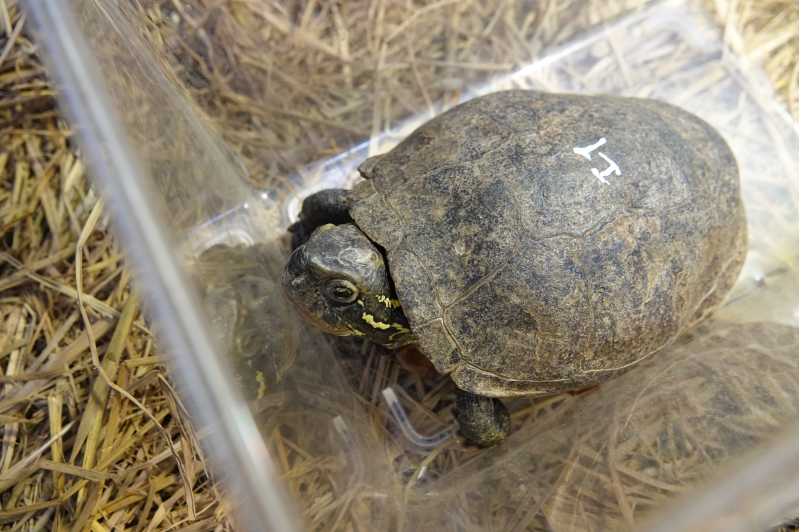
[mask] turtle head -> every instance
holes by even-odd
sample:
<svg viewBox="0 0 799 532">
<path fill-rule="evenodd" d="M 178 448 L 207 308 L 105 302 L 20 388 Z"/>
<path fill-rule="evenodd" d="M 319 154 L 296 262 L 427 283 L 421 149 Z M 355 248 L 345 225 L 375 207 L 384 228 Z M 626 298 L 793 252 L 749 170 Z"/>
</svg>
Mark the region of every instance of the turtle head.
<svg viewBox="0 0 799 532">
<path fill-rule="evenodd" d="M 416 342 L 393 288 L 383 255 L 369 239 L 353 224 L 327 224 L 316 229 L 306 243 L 295 250 L 284 269 L 282 281 L 284 292 L 308 321 L 327 332 L 341 336 L 358 335 L 391 348 Z"/>
</svg>

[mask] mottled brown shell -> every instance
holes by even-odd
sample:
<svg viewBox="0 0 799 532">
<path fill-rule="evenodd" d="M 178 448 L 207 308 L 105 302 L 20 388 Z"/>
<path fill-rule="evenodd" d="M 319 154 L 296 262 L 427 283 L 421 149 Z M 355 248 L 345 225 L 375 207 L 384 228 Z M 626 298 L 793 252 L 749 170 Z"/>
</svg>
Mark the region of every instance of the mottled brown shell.
<svg viewBox="0 0 799 532">
<path fill-rule="evenodd" d="M 423 125 L 388 154 L 367 160 L 360 169 L 365 179 L 350 193 L 352 218 L 369 237 L 385 248 L 399 299 L 422 349 L 440 372 L 450 374 L 460 389 L 494 397 L 547 394 L 586 388 L 618 375 L 666 345 L 686 326 L 706 315 L 726 294 L 740 272 L 746 249 L 746 224 L 735 158 L 721 136 L 704 121 L 671 105 L 655 101 L 604 96 L 560 95 L 529 91 L 510 91 L 491 94 L 459 105 Z"/>
</svg>

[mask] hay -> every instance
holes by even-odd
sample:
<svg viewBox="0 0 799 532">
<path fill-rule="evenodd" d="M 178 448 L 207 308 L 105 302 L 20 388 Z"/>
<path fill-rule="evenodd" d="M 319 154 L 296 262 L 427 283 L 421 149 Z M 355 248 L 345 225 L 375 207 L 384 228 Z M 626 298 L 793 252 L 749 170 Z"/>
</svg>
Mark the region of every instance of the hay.
<svg viewBox="0 0 799 532">
<path fill-rule="evenodd" d="M 0 342 L 3 362 L 1 406 L 4 428 L 0 460 L 1 522 L 4 530 L 109 530 L 117 527 L 146 532 L 169 529 L 222 530 L 229 526 L 207 476 L 198 443 L 165 378 L 154 341 L 129 285 L 131 274 L 117 242 L 108 229 L 107 213 L 86 180 L 86 170 L 71 140 L 73 133 L 55 108 L 54 95 L 16 4 L 1 2 L 0 13 L 5 30 L 0 57 L 0 123 L 2 175 L 0 222 L 3 226 L 0 286 Z"/>
<path fill-rule="evenodd" d="M 303 169 L 305 165 L 343 151 L 396 125 L 400 118 L 432 110 L 435 102 L 449 101 L 490 74 L 522 67 L 588 25 L 612 20 L 618 13 L 647 5 L 646 0 L 617 0 L 613 2 L 542 2 L 538 9 L 511 1 L 456 2 L 441 0 L 419 3 L 360 1 L 342 3 L 298 0 L 284 5 L 253 0 L 238 2 L 183 1 L 139 1 L 148 19 L 153 43 L 210 117 L 234 151 L 242 156 L 255 183 L 273 189 L 275 180 Z M 789 0 L 752 3 L 706 0 L 725 26 L 725 39 L 738 52 L 748 53 L 765 63 L 783 100 L 793 112 L 799 107 L 796 60 L 796 5 Z"/>
<path fill-rule="evenodd" d="M 207 472 L 199 442 L 168 383 L 157 346 L 130 290 L 130 271 L 86 176 L 69 128 L 54 106 L 53 93 L 14 2 L 0 0 L 0 135 L 4 140 L 0 156 L 0 222 L 3 227 L 0 274 L 0 357 L 2 364 L 0 407 L 4 443 L 0 457 L 1 523 L 5 530 L 191 530 L 227 530 L 234 526 Z M 325 156 L 348 149 L 389 129 L 403 117 L 433 110 L 435 103 L 449 100 L 490 73 L 526 65 L 544 49 L 566 39 L 588 23 L 598 23 L 645 2 L 592 2 L 587 10 L 578 2 L 542 2 L 539 9 L 527 10 L 513 1 L 456 2 L 441 0 L 420 4 L 374 0 L 289 2 L 137 0 L 152 44 L 244 163 L 253 184 L 267 188 Z M 442 475 L 476 463 L 485 452 L 461 447 L 452 439 L 430 451 L 408 450 L 382 406 L 381 389 L 392 385 L 417 429 L 432 434 L 452 420 L 452 386 L 447 379 L 413 373 L 375 346 L 338 343 L 348 375 L 394 461 L 406 502 Z M 791 0 L 748 2 L 705 0 L 724 28 L 724 39 L 735 52 L 763 63 L 784 105 L 799 121 L 799 5 Z M 360 485 L 338 485 L 334 462 L 310 449 L 312 442 L 289 437 L 273 426 L 270 435 L 285 477 L 313 530 L 366 530 L 378 501 Z M 617 490 L 620 515 L 629 524 L 633 507 L 679 486 L 623 467 L 609 470 L 601 482 Z M 520 400 L 513 405 L 515 430 L 564 415 L 578 399 L 561 396 L 540 401 Z M 534 505 L 499 519 L 522 530 L 540 510 Z M 596 451 L 586 441 L 583 454 L 570 457 L 575 469 Z M 641 486 L 635 494 L 618 489 L 623 479 L 637 478 Z M 694 462 L 686 462 L 675 477 L 692 477 Z M 550 526 L 563 516 L 549 508 L 545 513 Z M 504 501 L 481 501 L 488 508 L 499 508 Z"/>
<path fill-rule="evenodd" d="M 434 102 L 449 101 L 490 74 L 528 65 L 539 52 L 569 38 L 582 28 L 646 4 L 646 0 L 622 0 L 587 6 L 577 1 L 546 3 L 540 11 L 505 1 L 461 2 L 438 0 L 420 3 L 383 1 L 270 3 L 252 0 L 238 2 L 139 1 L 149 22 L 152 42 L 246 164 L 255 184 L 273 189 L 275 181 L 325 157 L 350 148 L 393 127 L 400 118 L 434 109 Z"/>
</svg>

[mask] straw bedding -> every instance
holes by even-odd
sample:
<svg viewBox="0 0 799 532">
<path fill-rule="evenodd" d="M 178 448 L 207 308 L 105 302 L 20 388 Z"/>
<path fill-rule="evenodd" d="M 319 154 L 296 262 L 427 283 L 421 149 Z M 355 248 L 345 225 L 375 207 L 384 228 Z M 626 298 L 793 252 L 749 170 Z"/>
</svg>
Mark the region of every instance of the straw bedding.
<svg viewBox="0 0 799 532">
<path fill-rule="evenodd" d="M 56 109 L 53 91 L 16 2 L 0 0 L 0 224 L 0 418 L 3 423 L 3 444 L 0 453 L 0 526 L 7 531 L 71 530 L 192 531 L 235 529 L 233 518 L 209 475 L 200 445 L 181 402 L 173 390 L 154 335 L 158 326 L 146 322 L 131 284 L 131 270 L 91 184 L 70 127 Z M 247 174 L 257 185 L 270 186 L 298 168 L 297 161 L 311 162 L 381 132 L 398 118 L 447 99 L 488 73 L 510 70 L 537 57 L 540 49 L 568 38 L 584 20 L 595 23 L 645 2 L 591 2 L 587 10 L 576 2 L 538 2 L 531 11 L 512 1 L 453 2 L 305 1 L 274 3 L 257 0 L 184 2 L 137 0 L 133 4 L 167 63 L 247 167 Z M 787 110 L 799 121 L 799 4 L 792 0 L 706 0 L 732 50 L 763 64 Z M 372 346 L 343 346 L 345 364 L 354 365 L 353 382 L 379 426 L 378 390 L 392 383 L 417 424 L 431 428 L 447 411 L 429 412 L 451 389 L 445 380 L 424 380 Z M 334 492 L 321 473 L 300 490 L 298 482 L 289 481 L 313 530 L 359 530 L 358 517 L 366 511 L 353 502 L 346 518 L 330 521 Z M 480 451 L 441 448 L 399 468 L 409 490 L 425 470 L 450 471 L 478 457 Z M 315 469 L 314 460 L 302 448 L 279 443 L 288 479 Z M 517 406 L 513 421 L 518 425 L 548 413 L 559 398 Z M 259 79 L 261 84 L 243 85 L 238 79 Z"/>
</svg>

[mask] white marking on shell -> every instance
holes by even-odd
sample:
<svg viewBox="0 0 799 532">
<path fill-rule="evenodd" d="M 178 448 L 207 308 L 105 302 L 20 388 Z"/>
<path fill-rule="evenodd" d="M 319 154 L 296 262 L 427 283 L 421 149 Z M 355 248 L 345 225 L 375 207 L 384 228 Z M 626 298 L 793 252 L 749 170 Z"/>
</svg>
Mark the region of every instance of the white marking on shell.
<svg viewBox="0 0 799 532">
<path fill-rule="evenodd" d="M 618 165 L 603 152 L 597 152 L 609 165 L 606 169 L 600 172 L 597 168 L 591 168 L 592 174 L 601 182 L 610 186 L 610 182 L 605 178 L 614 172 L 617 176 L 622 174 Z M 573 151 L 579 155 L 586 157 L 590 162 L 591 158 L 591 152 L 603 145 L 607 142 L 603 136 L 597 143 L 583 148 L 577 147 L 573 148 Z"/>
<path fill-rule="evenodd" d="M 588 146 L 584 148 L 577 147 L 573 148 L 574 152 L 585 157 L 590 161 L 591 157 L 590 153 L 594 150 L 603 145 L 607 142 L 606 138 L 602 137 L 599 141 L 592 145 Z"/>
</svg>

